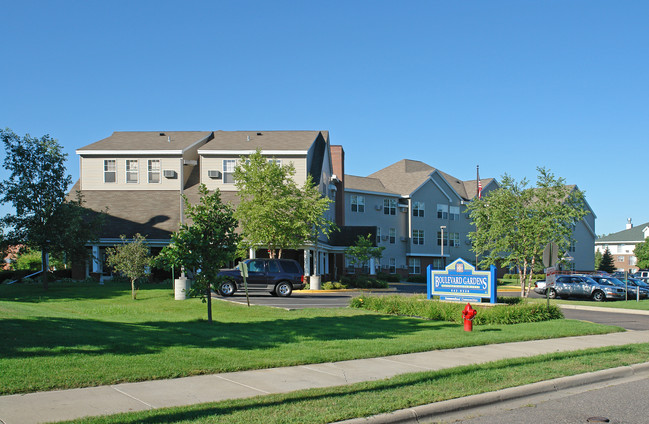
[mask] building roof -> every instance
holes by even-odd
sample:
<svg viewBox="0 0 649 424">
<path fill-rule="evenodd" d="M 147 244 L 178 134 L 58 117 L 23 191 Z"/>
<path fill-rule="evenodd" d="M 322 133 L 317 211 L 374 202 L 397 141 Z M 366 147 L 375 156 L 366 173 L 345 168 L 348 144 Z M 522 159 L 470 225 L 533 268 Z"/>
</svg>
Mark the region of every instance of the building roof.
<svg viewBox="0 0 649 424">
<path fill-rule="evenodd" d="M 477 180 L 467 181 L 462 181 L 423 162 L 414 160 L 403 159 L 366 177 L 361 177 L 345 175 L 345 188 L 347 189 L 399 194 L 403 196 L 409 196 L 424 183 L 436 172 L 465 200 L 469 200 L 477 195 Z M 483 188 L 492 182 L 493 178 L 481 179 Z"/>
<path fill-rule="evenodd" d="M 77 154 L 98 154 L 104 151 L 108 151 L 112 152 L 119 151 L 131 152 L 136 151 L 167 151 L 180 154 L 181 152 L 205 139 L 209 139 L 212 135 L 212 131 L 116 131 L 110 136 L 77 150 Z"/>
<path fill-rule="evenodd" d="M 258 148 L 266 152 L 282 151 L 306 152 L 313 144 L 321 133 L 326 141 L 328 138 L 328 131 L 215 131 L 213 139 L 199 149 L 199 153 L 208 153 L 212 151 L 218 152 L 227 151 L 234 151 L 238 152 L 245 151 L 254 151 Z"/>
<path fill-rule="evenodd" d="M 645 240 L 644 229 L 649 227 L 649 222 L 647 222 L 622 231 L 597 238 L 595 242 L 599 244 L 616 243 L 628 242 L 637 243 L 643 242 Z"/>
</svg>

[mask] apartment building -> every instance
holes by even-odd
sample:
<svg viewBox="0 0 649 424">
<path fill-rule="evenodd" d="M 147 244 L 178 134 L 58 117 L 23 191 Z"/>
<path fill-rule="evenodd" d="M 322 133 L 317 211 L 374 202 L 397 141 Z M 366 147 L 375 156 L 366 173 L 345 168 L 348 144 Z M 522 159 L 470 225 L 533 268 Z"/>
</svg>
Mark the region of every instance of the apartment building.
<svg viewBox="0 0 649 424">
<path fill-rule="evenodd" d="M 638 271 L 637 259 L 634 253 L 636 245 L 644 241 L 649 235 L 649 222 L 634 226 L 630 217 L 624 230 L 611 234 L 597 238 L 595 242 L 595 251 L 599 252 L 602 254 L 608 249 L 613 257 L 615 266 L 617 271 L 634 273 Z"/>
<path fill-rule="evenodd" d="M 115 132 L 110 136 L 77 150 L 79 156 L 80 178 L 71 190 L 71 194 L 80 191 L 84 198 L 86 207 L 98 211 L 106 211 L 106 221 L 99 240 L 91 246 L 94 260 L 76 274 L 104 273 L 104 249 L 118 242 L 121 234 L 129 238 L 138 233 L 144 235 L 154 250 L 167 245 L 173 232 L 177 231 L 184 216 L 182 194 L 186 195 L 193 204 L 198 201 L 198 185 L 203 182 L 210 190 L 220 189 L 223 201 L 236 206 L 238 198 L 233 176 L 234 169 L 242 158 L 260 149 L 265 156 L 282 164 L 292 163 L 296 170 L 295 179 L 301 185 L 310 175 L 323 196 L 331 198 L 334 203 L 328 212 L 330 221 L 339 222 L 343 218 L 336 215 L 335 199 L 342 198 L 342 185 L 334 173 L 334 166 L 343 169 L 341 164 L 333 165 L 328 131 L 192 131 L 166 132 Z M 328 274 L 331 262 L 342 261 L 343 246 L 331 246 L 327 237 L 321 236 L 316 244 L 303 246 L 289 255 L 304 262 L 306 275 Z M 262 246 L 250 255 L 263 255 L 266 251 Z"/>
</svg>

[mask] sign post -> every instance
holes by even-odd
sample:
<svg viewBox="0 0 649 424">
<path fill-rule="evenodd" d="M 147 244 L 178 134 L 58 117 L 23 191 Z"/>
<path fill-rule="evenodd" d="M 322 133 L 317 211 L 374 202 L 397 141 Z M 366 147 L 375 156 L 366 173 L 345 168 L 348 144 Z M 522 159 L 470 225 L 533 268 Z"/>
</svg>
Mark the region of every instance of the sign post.
<svg viewBox="0 0 649 424">
<path fill-rule="evenodd" d="M 555 266 L 558 260 L 558 246 L 555 242 L 550 242 L 545 248 L 543 252 L 543 263 L 546 268 L 546 286 L 545 286 L 547 306 L 549 310 L 549 292 L 550 294 L 549 286 L 555 284 L 557 270 L 556 270 Z"/>
<path fill-rule="evenodd" d="M 497 303 L 496 275 L 496 267 L 492 265 L 489 271 L 477 271 L 474 266 L 460 258 L 454 261 L 442 270 L 435 270 L 429 265 L 427 269 L 427 284 L 428 300 L 435 296 L 439 296 L 442 301 L 481 302 L 483 298 L 488 298 L 490 303 Z"/>
</svg>

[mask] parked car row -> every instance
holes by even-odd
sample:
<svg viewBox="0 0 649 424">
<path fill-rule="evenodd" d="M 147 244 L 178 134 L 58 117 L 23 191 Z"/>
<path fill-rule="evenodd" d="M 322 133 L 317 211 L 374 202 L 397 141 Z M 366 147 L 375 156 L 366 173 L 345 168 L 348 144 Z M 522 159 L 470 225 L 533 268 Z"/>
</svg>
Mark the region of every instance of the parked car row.
<svg viewBox="0 0 649 424">
<path fill-rule="evenodd" d="M 554 284 L 548 284 L 544 281 L 536 281 L 534 291 L 539 294 L 547 295 L 551 298 L 589 298 L 596 301 L 634 299 L 638 296 L 638 290 L 640 299 L 645 299 L 649 297 L 649 285 L 639 280 L 629 279 L 625 282 L 613 277 L 594 275 L 558 275 Z"/>
</svg>

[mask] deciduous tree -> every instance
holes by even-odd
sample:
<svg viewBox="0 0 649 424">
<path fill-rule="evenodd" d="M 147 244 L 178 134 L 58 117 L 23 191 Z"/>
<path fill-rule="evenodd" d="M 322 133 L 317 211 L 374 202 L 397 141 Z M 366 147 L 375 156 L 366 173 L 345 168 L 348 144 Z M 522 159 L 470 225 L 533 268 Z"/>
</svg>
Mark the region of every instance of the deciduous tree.
<svg viewBox="0 0 649 424">
<path fill-rule="evenodd" d="M 234 177 L 240 201 L 235 213 L 241 228 L 244 242 L 248 247 L 265 246 L 271 253 L 271 257 L 282 256 L 282 249 L 295 249 L 307 242 L 313 242 L 319 233 L 328 234 L 334 227 L 333 223 L 325 217 L 331 200 L 322 196 L 309 175 L 303 186 L 299 187 L 294 179 L 295 169 L 292 164 L 281 165 L 263 156 L 259 149 L 249 157 L 242 157 L 241 163 L 235 170 Z"/>
<path fill-rule="evenodd" d="M 160 255 L 160 261 L 173 266 L 182 266 L 193 271 L 194 278 L 190 295 L 198 295 L 207 302 L 208 314 L 208 322 L 212 323 L 211 292 L 213 285 L 217 284 L 219 271 L 235 258 L 235 254 L 240 237 L 235 231 L 237 227 L 237 222 L 233 215 L 233 211 L 230 205 L 222 203 L 219 189 L 210 194 L 205 185 L 201 183 L 199 190 L 201 197 L 198 204 L 192 205 L 184 195 L 185 213 L 188 223 L 182 224 L 179 230 L 172 235 L 170 244 L 163 249 Z M 213 288 L 218 291 L 218 286 Z"/>
<path fill-rule="evenodd" d="M 638 260 L 637 265 L 640 269 L 649 269 L 649 242 L 646 240 L 638 244 L 637 244 L 634 250 L 634 254 Z"/>
<path fill-rule="evenodd" d="M 21 244 L 41 250 L 43 267 L 47 271 L 48 253 L 52 251 L 64 252 L 73 257 L 85 254 L 85 243 L 96 239 L 103 219 L 101 214 L 91 213 L 83 207 L 83 199 L 79 193 L 74 200 L 66 199 L 68 187 L 71 183 L 71 177 L 65 174 L 64 164 L 66 156 L 58 142 L 47 135 L 40 138 L 32 137 L 28 134 L 21 138 L 8 129 L 0 130 L 0 136 L 6 151 L 4 166 L 10 173 L 9 177 L 0 184 L 0 201 L 11 204 L 16 212 L 5 216 L 1 221 L 7 232 L 2 239 L 5 244 Z M 47 272 L 42 273 L 43 288 L 47 289 Z"/>
<path fill-rule="evenodd" d="M 528 187 L 528 182 L 524 179 L 518 182 L 506 174 L 502 179 L 499 188 L 493 190 L 470 203 L 468 207 L 475 229 L 469 236 L 473 243 L 473 249 L 479 259 L 479 265 L 484 266 L 499 264 L 518 269 L 522 295 L 527 296 L 532 277 L 532 271 L 540 260 L 544 249 L 549 242 L 557 243 L 561 256 L 566 252 L 572 240 L 573 227 L 587 214 L 584 204 L 584 194 L 574 186 L 566 186 L 563 178 L 558 178 L 544 168 L 536 168 L 539 172 L 536 187 Z"/>
<path fill-rule="evenodd" d="M 371 258 L 380 259 L 383 251 L 386 248 L 382 246 L 376 247 L 372 242 L 370 233 L 366 236 L 358 236 L 355 244 L 347 248 L 345 252 L 346 255 L 351 258 L 353 263 L 362 265 L 370 260 Z"/>
<path fill-rule="evenodd" d="M 132 299 L 136 299 L 137 288 L 136 285 L 137 280 L 149 274 L 152 263 L 152 258 L 150 255 L 150 250 L 146 242 L 146 237 L 136 233 L 131 242 L 127 240 L 125 235 L 120 236 L 122 243 L 106 249 L 106 258 L 108 265 L 112 266 L 116 271 L 130 280 L 132 292 Z"/>
</svg>

